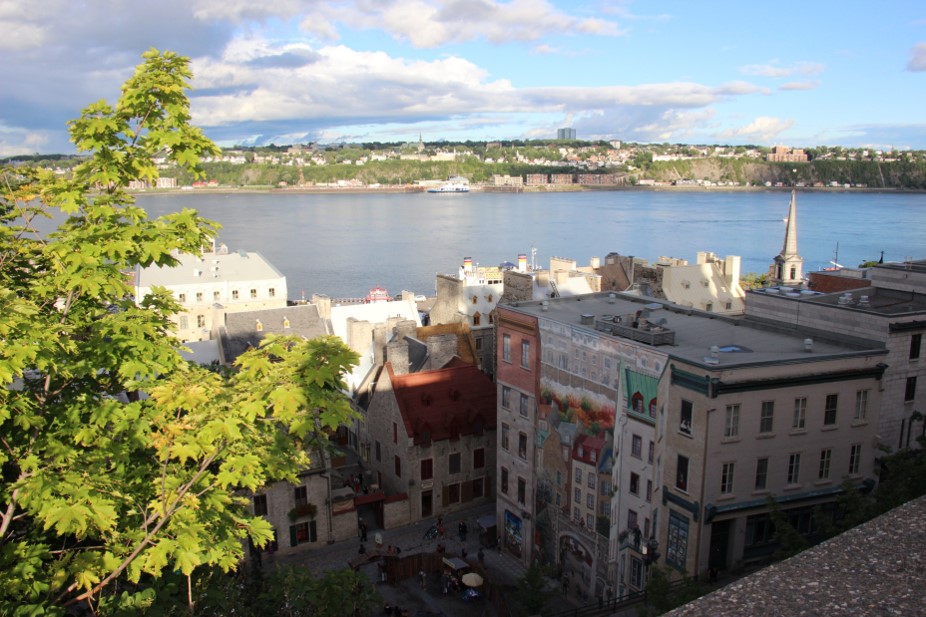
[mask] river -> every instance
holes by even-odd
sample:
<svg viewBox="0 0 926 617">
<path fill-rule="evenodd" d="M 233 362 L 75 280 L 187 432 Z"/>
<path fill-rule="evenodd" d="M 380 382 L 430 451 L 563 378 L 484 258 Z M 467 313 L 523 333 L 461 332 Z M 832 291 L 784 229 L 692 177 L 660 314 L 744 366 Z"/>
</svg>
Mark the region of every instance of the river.
<svg viewBox="0 0 926 617">
<path fill-rule="evenodd" d="M 622 190 L 593 192 L 428 194 L 208 193 L 178 193 L 138 196 L 138 203 L 154 216 L 188 207 L 223 225 L 219 240 L 234 250 L 259 251 L 286 276 L 291 300 L 320 292 L 335 297 L 363 296 L 373 285 L 382 285 L 395 294 L 403 289 L 432 296 L 436 273 L 456 273 L 465 256 L 483 266 L 515 261 L 519 252 L 529 255 L 535 246 L 537 267 L 548 267 L 550 256 L 567 257 L 587 266 L 591 257 L 615 252 L 652 260 L 665 255 L 695 261 L 698 250 L 742 257 L 742 272 L 766 272 L 774 256 L 781 251 L 790 193 L 782 191 L 739 192 Z M 883 250 L 886 261 L 926 257 L 926 193 L 822 192 L 797 193 L 798 252 L 804 257 L 804 272 L 828 266 L 838 250 L 838 261 L 847 267 L 878 258 Z"/>
</svg>

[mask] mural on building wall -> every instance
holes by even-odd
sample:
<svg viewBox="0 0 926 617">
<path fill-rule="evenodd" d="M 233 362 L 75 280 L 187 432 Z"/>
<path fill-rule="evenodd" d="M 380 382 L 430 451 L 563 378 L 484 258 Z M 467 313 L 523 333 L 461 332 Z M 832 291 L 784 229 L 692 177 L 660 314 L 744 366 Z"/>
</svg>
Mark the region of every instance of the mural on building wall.
<svg viewBox="0 0 926 617">
<path fill-rule="evenodd" d="M 506 510 L 504 524 L 504 539 L 505 547 L 515 556 L 520 557 L 522 553 L 522 519 L 511 512 Z"/>
<path fill-rule="evenodd" d="M 667 564 L 683 572 L 686 568 L 688 542 L 689 528 L 689 519 L 670 509 L 669 514 L 668 545 L 666 549 L 666 560 Z"/>
</svg>

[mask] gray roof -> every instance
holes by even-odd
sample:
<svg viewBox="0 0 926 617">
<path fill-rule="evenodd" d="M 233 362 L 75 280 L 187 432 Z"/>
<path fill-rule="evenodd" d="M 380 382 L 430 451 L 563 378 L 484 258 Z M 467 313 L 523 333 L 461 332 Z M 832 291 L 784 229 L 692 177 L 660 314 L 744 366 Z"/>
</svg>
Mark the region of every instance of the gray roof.
<svg viewBox="0 0 926 617">
<path fill-rule="evenodd" d="M 510 307 L 542 319 L 551 319 L 578 328 L 595 329 L 595 323 L 618 316 L 623 316 L 622 326 L 629 327 L 639 313 L 653 323 L 658 323 L 666 330 L 674 333 L 674 343 L 654 346 L 653 350 L 666 353 L 673 358 L 717 370 L 731 367 L 770 363 L 794 363 L 818 361 L 824 358 L 884 352 L 881 343 L 860 346 L 857 341 L 841 340 L 835 333 L 830 340 L 814 338 L 810 352 L 805 347 L 806 333 L 789 326 L 758 323 L 745 318 L 732 318 L 681 307 L 667 302 L 613 292 L 591 294 L 569 298 L 556 298 L 546 301 L 546 306 L 537 301 L 513 303 Z M 708 361 L 712 345 L 720 348 L 717 365 Z"/>
<path fill-rule="evenodd" d="M 221 341 L 226 363 L 230 363 L 250 347 L 257 347 L 263 338 L 271 334 L 280 334 L 296 336 L 311 339 L 326 335 L 327 331 L 315 305 L 308 304 L 288 306 L 284 308 L 225 313 L 225 325 L 221 332 Z M 288 320 L 289 328 L 284 327 L 284 320 Z M 258 320 L 263 330 L 256 329 Z"/>
<path fill-rule="evenodd" d="M 227 282 L 283 279 L 284 277 L 275 267 L 260 254 L 255 252 L 238 251 L 226 253 L 206 253 L 202 255 L 180 254 L 173 255 L 180 261 L 179 265 L 173 268 L 152 265 L 137 272 L 136 285 L 148 288 L 157 285 L 164 286 Z"/>
<path fill-rule="evenodd" d="M 760 615 L 770 617 L 851 615 L 855 616 L 926 615 L 926 600 L 922 594 L 926 568 L 926 535 L 921 527 L 926 517 L 926 497 L 921 497 L 793 557 L 748 576 L 668 613 L 672 617 L 716 617 Z"/>
</svg>

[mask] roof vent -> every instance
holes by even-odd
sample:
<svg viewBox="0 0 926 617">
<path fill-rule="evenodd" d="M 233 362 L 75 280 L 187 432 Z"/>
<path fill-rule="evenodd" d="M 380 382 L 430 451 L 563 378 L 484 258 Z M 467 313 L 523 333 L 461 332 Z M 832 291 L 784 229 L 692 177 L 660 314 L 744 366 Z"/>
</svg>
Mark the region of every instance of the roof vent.
<svg viewBox="0 0 926 617">
<path fill-rule="evenodd" d="M 813 351 L 813 339 L 811 338 L 805 338 L 803 342 L 804 347 L 804 351 L 809 353 Z"/>
<path fill-rule="evenodd" d="M 594 321 L 594 314 L 582 314 L 580 317 L 580 321 L 581 325 L 593 325 Z"/>
</svg>

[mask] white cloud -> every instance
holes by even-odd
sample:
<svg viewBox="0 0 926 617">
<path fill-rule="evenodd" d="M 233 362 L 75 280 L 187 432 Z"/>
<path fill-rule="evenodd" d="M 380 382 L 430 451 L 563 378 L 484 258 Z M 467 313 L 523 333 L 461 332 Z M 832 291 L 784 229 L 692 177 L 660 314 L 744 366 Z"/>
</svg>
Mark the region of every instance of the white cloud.
<svg viewBox="0 0 926 617">
<path fill-rule="evenodd" d="M 911 71 L 926 71 L 926 43 L 919 43 L 912 48 L 910 54 L 910 59 L 907 65 L 907 69 Z"/>
<path fill-rule="evenodd" d="M 718 136 L 724 139 L 738 139 L 748 141 L 753 141 L 759 143 L 767 143 L 772 141 L 781 133 L 787 130 L 793 126 L 794 121 L 790 119 L 782 119 L 771 117 L 758 117 L 750 123 L 744 126 L 737 128 L 720 132 Z"/>
<path fill-rule="evenodd" d="M 779 90 L 790 91 L 812 90 L 818 88 L 820 85 L 820 81 L 816 80 L 811 81 L 806 81 L 788 82 L 779 86 Z"/>
<path fill-rule="evenodd" d="M 824 65 L 817 63 L 801 61 L 788 66 L 779 66 L 776 59 L 767 64 L 760 64 L 746 65 L 740 68 L 740 72 L 746 75 L 778 78 L 789 77 L 795 75 L 801 75 L 806 76 L 819 74 L 825 69 Z"/>
</svg>

